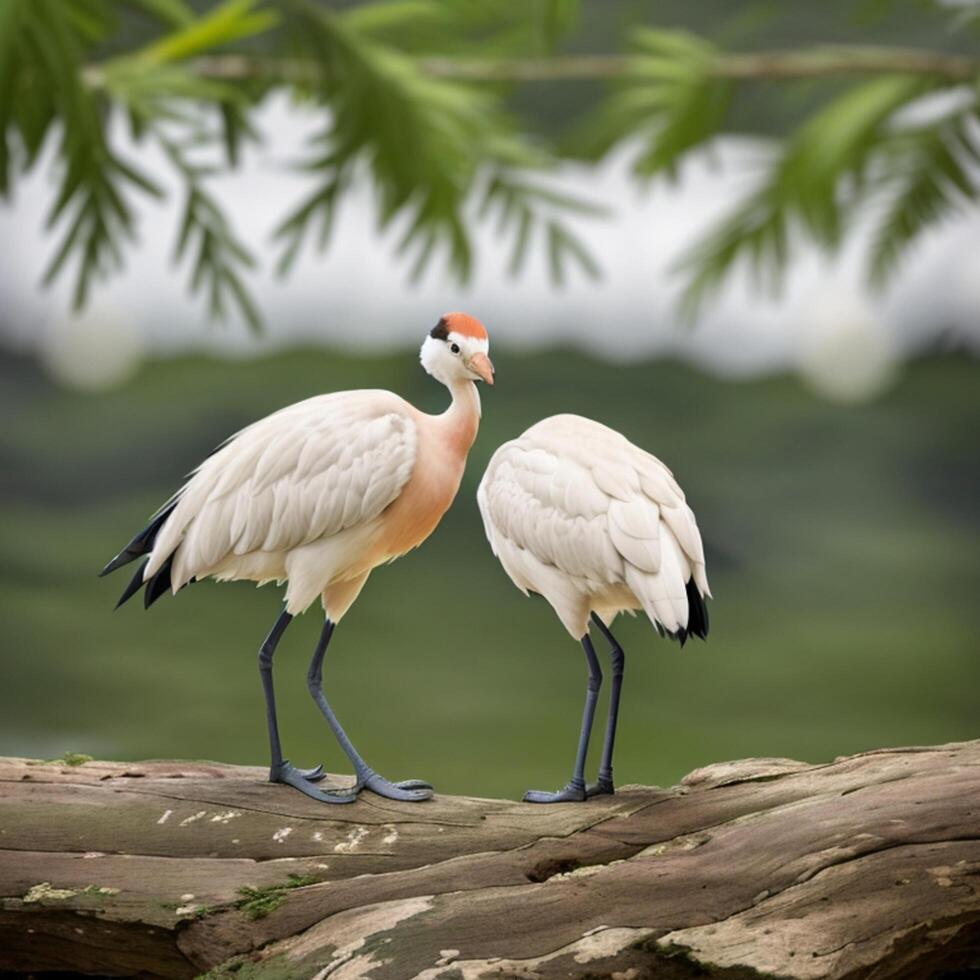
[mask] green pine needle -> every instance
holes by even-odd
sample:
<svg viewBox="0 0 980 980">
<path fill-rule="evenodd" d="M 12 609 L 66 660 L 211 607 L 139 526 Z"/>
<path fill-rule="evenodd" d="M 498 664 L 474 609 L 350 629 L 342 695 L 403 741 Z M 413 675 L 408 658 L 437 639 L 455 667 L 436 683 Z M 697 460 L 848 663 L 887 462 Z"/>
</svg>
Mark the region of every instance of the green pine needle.
<svg viewBox="0 0 980 980">
<path fill-rule="evenodd" d="M 214 319 L 235 315 L 257 330 L 261 319 L 248 289 L 256 248 L 241 238 L 208 186 L 211 175 L 239 164 L 246 145 L 262 141 L 253 124 L 260 102 L 275 88 L 320 110 L 321 127 L 302 168 L 313 184 L 282 218 L 275 233 L 279 272 L 286 274 L 306 248 L 326 249 L 336 226 L 336 215 L 356 183 L 371 182 L 379 231 L 397 236 L 396 250 L 413 280 L 438 266 L 462 282 L 473 273 L 476 228 L 489 223 L 509 273 L 516 275 L 535 257 L 544 259 L 555 284 L 600 273 L 579 226 L 603 210 L 562 191 L 555 181 L 556 155 L 506 110 L 508 58 L 527 59 L 532 69 L 547 59 L 578 24 L 581 0 L 459 0 L 379 0 L 339 6 L 305 0 L 0 0 L 0 195 L 10 197 L 18 180 L 54 147 L 57 160 L 47 227 L 54 238 L 45 284 L 73 272 L 75 306 L 84 305 L 96 284 L 122 267 L 135 235 L 134 206 L 140 198 L 162 196 L 157 184 L 113 144 L 108 123 L 121 110 L 135 139 L 163 147 L 181 183 L 181 207 L 174 260 L 188 270 L 191 292 L 205 298 Z M 693 33 L 645 26 L 630 32 L 627 57 L 606 59 L 618 76 L 589 124 L 579 149 L 596 158 L 629 141 L 635 176 L 642 181 L 674 177 L 686 159 L 735 125 L 733 108 L 748 94 L 763 99 L 794 84 L 785 66 L 800 65 L 812 97 L 830 69 L 841 72 L 824 104 L 773 147 L 772 162 L 757 184 L 682 258 L 686 309 L 692 313 L 742 264 L 761 288 L 776 289 L 799 240 L 839 249 L 859 215 L 869 215 L 875 229 L 868 255 L 869 280 L 887 283 L 920 235 L 978 197 L 980 86 L 968 57 L 888 48 L 809 47 L 797 51 L 736 55 Z M 955 109 L 913 125 L 906 110 L 934 91 L 955 100 Z M 125 47 L 123 7 L 137 8 L 156 33 L 139 47 Z M 936 11 L 951 33 L 975 31 L 978 18 Z M 764 87 L 758 84 L 774 57 L 783 66 Z"/>
</svg>

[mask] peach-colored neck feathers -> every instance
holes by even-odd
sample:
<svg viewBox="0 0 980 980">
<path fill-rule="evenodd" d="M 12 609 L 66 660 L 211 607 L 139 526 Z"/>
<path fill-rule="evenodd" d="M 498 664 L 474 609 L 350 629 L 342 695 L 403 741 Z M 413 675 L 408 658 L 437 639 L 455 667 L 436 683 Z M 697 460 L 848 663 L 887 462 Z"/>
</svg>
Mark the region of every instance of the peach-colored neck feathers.
<svg viewBox="0 0 980 980">
<path fill-rule="evenodd" d="M 475 383 L 468 380 L 460 380 L 451 385 L 452 404 L 441 417 L 450 449 L 464 461 L 469 450 L 476 438 L 481 414 L 480 397 Z"/>
</svg>

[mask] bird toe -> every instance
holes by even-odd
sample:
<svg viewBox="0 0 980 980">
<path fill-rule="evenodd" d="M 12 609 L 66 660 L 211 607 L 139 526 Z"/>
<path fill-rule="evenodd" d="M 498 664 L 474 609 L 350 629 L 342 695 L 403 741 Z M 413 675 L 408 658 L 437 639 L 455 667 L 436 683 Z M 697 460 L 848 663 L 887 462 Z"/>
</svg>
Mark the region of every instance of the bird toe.
<svg viewBox="0 0 980 980">
<path fill-rule="evenodd" d="M 309 782 L 316 782 L 325 778 L 325 774 L 321 763 L 312 769 L 297 769 L 296 771 L 301 777 Z"/>
<path fill-rule="evenodd" d="M 431 785 L 421 780 L 408 780 L 397 783 L 393 783 L 376 774 L 371 774 L 362 784 L 364 788 L 368 789 L 380 796 L 393 800 L 409 802 L 418 802 L 429 799 L 434 795 Z"/>
<path fill-rule="evenodd" d="M 345 804 L 355 802 L 358 795 L 357 791 L 350 789 L 323 790 L 307 782 L 306 786 L 294 786 L 301 792 L 316 801 L 333 804 Z"/>
<path fill-rule="evenodd" d="M 524 802 L 543 804 L 566 802 L 583 802 L 586 798 L 586 791 L 583 786 L 570 783 L 560 790 L 556 792 L 533 790 L 526 792 L 523 798 Z"/>
<path fill-rule="evenodd" d="M 412 778 L 412 779 L 401 780 L 393 783 L 393 785 L 401 789 L 411 790 L 412 789 L 426 789 L 433 790 L 432 784 L 424 780 Z"/>
</svg>

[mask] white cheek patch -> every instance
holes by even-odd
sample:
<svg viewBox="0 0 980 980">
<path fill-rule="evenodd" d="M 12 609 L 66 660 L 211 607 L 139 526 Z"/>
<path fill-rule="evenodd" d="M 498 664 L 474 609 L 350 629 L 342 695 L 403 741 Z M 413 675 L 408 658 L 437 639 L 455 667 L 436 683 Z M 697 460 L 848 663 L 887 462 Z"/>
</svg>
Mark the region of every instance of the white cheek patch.
<svg viewBox="0 0 980 980">
<path fill-rule="evenodd" d="M 450 345 L 454 343 L 460 347 L 462 352 L 471 356 L 477 352 L 487 354 L 489 349 L 489 342 L 487 338 L 479 339 L 467 336 L 454 332 L 449 332 L 448 337 Z"/>
</svg>

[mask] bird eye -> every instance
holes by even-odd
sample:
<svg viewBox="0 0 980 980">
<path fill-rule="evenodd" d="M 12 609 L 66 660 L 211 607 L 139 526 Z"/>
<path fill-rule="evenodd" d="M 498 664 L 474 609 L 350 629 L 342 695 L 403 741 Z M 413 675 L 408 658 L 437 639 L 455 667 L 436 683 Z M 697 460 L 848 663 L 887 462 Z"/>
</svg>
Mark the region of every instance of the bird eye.
<svg viewBox="0 0 980 980">
<path fill-rule="evenodd" d="M 454 343 L 451 345 L 451 349 L 452 353 L 457 354 L 460 352 L 460 348 L 458 344 Z"/>
</svg>

